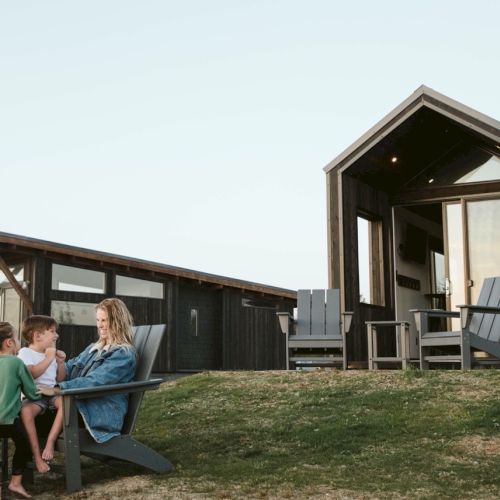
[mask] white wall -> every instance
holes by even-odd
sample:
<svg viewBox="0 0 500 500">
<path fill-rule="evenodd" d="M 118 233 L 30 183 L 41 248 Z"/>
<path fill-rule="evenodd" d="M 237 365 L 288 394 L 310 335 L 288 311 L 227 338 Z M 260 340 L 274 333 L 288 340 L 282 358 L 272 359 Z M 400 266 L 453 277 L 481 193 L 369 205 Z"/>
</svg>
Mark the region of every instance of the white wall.
<svg viewBox="0 0 500 500">
<path fill-rule="evenodd" d="M 416 279 L 420 281 L 420 290 L 415 290 L 400 286 L 395 282 L 396 298 L 396 318 L 399 322 L 404 320 L 410 322 L 410 355 L 413 359 L 418 357 L 417 333 L 415 328 L 413 315 L 409 313 L 409 309 L 420 308 L 431 308 L 431 300 L 424 295 L 431 292 L 431 286 L 430 277 L 431 275 L 429 254 L 425 264 L 419 264 L 415 262 L 403 259 L 400 254 L 399 247 L 404 241 L 407 222 L 425 230 L 428 234 L 442 240 L 443 236 L 442 227 L 438 224 L 432 222 L 408 210 L 398 206 L 394 210 L 394 241 L 395 271 L 399 274 Z M 396 275 L 393 279 L 396 281 Z"/>
</svg>

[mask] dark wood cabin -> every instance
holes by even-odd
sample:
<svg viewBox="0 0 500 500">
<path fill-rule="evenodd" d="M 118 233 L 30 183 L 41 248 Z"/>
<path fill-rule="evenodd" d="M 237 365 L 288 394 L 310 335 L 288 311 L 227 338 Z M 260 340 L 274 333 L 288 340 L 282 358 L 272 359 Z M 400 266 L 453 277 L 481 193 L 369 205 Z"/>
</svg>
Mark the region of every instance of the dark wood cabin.
<svg viewBox="0 0 500 500">
<path fill-rule="evenodd" d="M 354 312 L 353 323 L 347 342 L 347 350 L 350 366 L 367 366 L 367 346 L 365 320 L 406 320 L 411 322 L 412 357 L 418 357 L 416 334 L 410 308 L 453 308 L 460 304 L 475 303 L 484 278 L 500 275 L 500 149 L 500 122 L 480 113 L 423 85 L 352 145 L 325 167 L 328 198 L 328 250 L 329 286 L 340 289 L 343 308 Z M 394 349 L 394 335 L 383 335 L 382 352 Z"/>
<path fill-rule="evenodd" d="M 51 315 L 59 321 L 60 347 L 70 356 L 75 355 L 96 338 L 94 306 L 104 298 L 114 296 L 121 298 L 129 308 L 136 324 L 167 323 L 167 333 L 154 368 L 157 373 L 184 371 L 213 370 L 265 370 L 286 368 L 285 340 L 279 329 L 276 311 L 292 311 L 296 304 L 296 292 L 288 290 L 156 263 L 4 233 L 0 233 L 0 321 L 8 321 L 17 326 L 29 313 Z"/>
</svg>

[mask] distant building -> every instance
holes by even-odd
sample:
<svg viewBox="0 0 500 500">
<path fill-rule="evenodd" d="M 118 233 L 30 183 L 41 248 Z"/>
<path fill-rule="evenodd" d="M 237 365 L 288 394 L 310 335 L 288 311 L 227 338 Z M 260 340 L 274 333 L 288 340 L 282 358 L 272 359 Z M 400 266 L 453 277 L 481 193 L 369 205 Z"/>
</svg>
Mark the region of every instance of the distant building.
<svg viewBox="0 0 500 500">
<path fill-rule="evenodd" d="M 343 308 L 354 313 L 347 351 L 351 366 L 363 366 L 367 359 L 366 320 L 414 320 L 408 311 L 412 308 L 446 307 L 450 309 L 465 303 L 475 303 L 485 276 L 500 276 L 500 122 L 482 114 L 431 89 L 422 86 L 327 166 L 329 282 L 331 287 L 340 288 Z M 414 324 L 411 325 L 413 357 L 418 357 Z M 382 349 L 390 349 L 393 336 L 388 336 Z"/>
<path fill-rule="evenodd" d="M 154 368 L 154 372 L 172 372 L 186 370 L 260 370 L 285 368 L 285 340 L 280 332 L 275 312 L 285 310 L 292 311 L 296 303 L 296 292 L 288 290 L 117 255 L 69 246 L 0 232 L 0 321 L 9 321 L 17 326 L 30 313 L 52 315 L 59 321 L 60 347 L 70 356 L 75 355 L 96 338 L 94 306 L 104 298 L 114 296 L 121 298 L 128 305 L 136 324 L 167 323 L 167 334 Z"/>
</svg>

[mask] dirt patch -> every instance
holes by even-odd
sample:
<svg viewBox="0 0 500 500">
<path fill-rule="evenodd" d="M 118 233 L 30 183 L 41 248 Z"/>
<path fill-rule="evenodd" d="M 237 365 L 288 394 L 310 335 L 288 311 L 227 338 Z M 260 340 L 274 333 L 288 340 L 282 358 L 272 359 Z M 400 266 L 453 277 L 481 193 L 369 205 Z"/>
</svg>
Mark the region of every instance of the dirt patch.
<svg viewBox="0 0 500 500">
<path fill-rule="evenodd" d="M 494 456 L 500 454 L 500 437 L 485 437 L 477 435 L 463 437 L 460 441 L 457 442 L 456 447 L 460 452 L 468 455 L 489 456 Z"/>
</svg>

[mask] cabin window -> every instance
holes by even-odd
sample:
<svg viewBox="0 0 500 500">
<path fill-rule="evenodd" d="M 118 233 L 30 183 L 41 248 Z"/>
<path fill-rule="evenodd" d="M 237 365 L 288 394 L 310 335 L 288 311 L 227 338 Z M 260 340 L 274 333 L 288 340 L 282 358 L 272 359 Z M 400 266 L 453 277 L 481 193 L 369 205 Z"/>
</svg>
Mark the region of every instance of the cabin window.
<svg viewBox="0 0 500 500">
<path fill-rule="evenodd" d="M 56 264 L 52 264 L 52 290 L 67 291 L 91 293 L 105 293 L 105 273 L 91 270 Z"/>
<path fill-rule="evenodd" d="M 191 308 L 190 311 L 190 335 L 196 337 L 198 337 L 199 333 L 199 310 L 196 308 Z"/>
<path fill-rule="evenodd" d="M 382 226 L 382 220 L 373 219 L 360 214 L 357 219 L 358 253 L 359 302 L 376 305 L 384 305 L 383 255 Z"/>
<path fill-rule="evenodd" d="M 156 282 L 140 279 L 117 275 L 116 278 L 116 295 L 129 296 L 163 299 L 164 297 L 164 290 L 163 283 Z"/>
<path fill-rule="evenodd" d="M 51 302 L 51 315 L 59 324 L 64 325 L 95 326 L 96 324 L 96 303 L 71 302 L 67 301 L 54 301 Z"/>
</svg>

